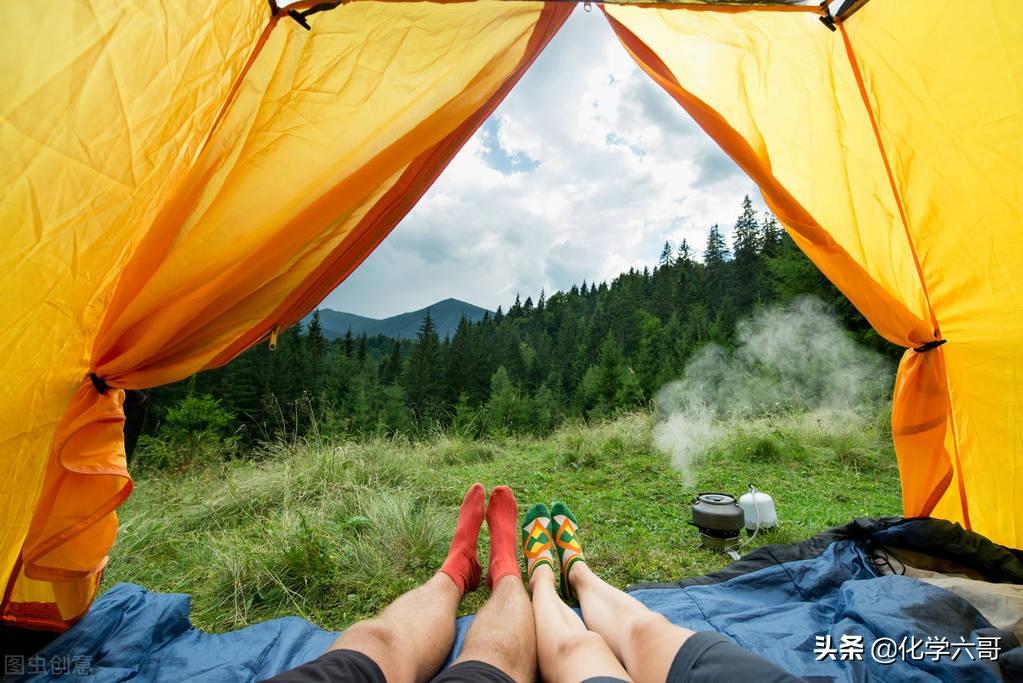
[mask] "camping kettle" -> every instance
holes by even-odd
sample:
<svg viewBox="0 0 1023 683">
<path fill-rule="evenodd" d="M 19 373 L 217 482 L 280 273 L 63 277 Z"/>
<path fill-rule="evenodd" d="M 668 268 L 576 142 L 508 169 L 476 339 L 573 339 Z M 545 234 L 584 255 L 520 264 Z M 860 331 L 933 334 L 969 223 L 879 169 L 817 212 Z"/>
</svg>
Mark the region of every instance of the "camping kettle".
<svg viewBox="0 0 1023 683">
<path fill-rule="evenodd" d="M 697 527 L 701 535 L 701 542 L 705 547 L 717 550 L 728 550 L 738 546 L 739 533 L 744 525 L 744 513 L 734 497 L 723 493 L 700 493 L 691 505 L 692 525 Z"/>
</svg>

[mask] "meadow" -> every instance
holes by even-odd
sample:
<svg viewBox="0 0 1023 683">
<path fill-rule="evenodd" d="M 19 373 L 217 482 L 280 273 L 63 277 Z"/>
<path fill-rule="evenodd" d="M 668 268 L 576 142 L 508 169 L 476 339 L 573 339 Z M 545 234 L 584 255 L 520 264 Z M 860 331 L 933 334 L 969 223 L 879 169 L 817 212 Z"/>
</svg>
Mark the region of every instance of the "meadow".
<svg viewBox="0 0 1023 683">
<path fill-rule="evenodd" d="M 470 483 L 511 486 L 523 511 L 534 502 L 566 501 L 578 515 L 587 558 L 593 568 L 615 585 L 669 581 L 718 569 L 729 563 L 728 556 L 700 548 L 696 529 L 688 524 L 690 502 L 698 491 L 723 491 L 738 496 L 752 483 L 775 498 L 781 526 L 757 536 L 742 551 L 764 544 L 796 541 L 856 517 L 900 514 L 900 492 L 885 405 L 874 416 L 846 411 L 794 413 L 736 420 L 723 424 L 716 439 L 681 472 L 652 444 L 653 416 L 641 411 L 598 422 L 566 424 L 549 436 L 465 439 L 440 433 L 426 440 L 378 439 L 352 443 L 311 436 L 278 439 L 245 458 L 162 471 L 140 468 L 134 493 L 120 510 L 121 528 L 103 584 L 104 591 L 120 581 L 130 581 L 158 591 L 191 593 L 193 624 L 218 633 L 279 616 L 296 615 L 336 631 L 375 613 L 397 596 L 431 576 L 444 557 L 461 495 Z M 473 613 L 486 597 L 479 591 L 462 602 L 462 613 Z M 486 531 L 481 538 L 481 561 L 486 565 Z"/>
</svg>

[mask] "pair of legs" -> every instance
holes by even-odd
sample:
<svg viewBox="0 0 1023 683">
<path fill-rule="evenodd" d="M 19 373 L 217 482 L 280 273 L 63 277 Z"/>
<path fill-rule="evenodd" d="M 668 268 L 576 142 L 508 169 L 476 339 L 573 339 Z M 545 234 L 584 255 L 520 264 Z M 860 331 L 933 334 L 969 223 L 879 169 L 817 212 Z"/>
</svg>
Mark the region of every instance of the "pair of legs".
<svg viewBox="0 0 1023 683">
<path fill-rule="evenodd" d="M 636 599 L 604 582 L 582 561 L 577 561 L 571 568 L 569 581 L 580 602 L 584 621 L 559 597 L 556 587 L 556 577 L 551 567 L 544 565 L 537 567 L 530 579 L 533 612 L 536 625 L 539 666 L 542 678 L 550 683 L 576 683 L 592 678 L 609 677 L 646 683 L 664 683 L 676 654 L 693 632 L 674 625 L 661 615 L 651 611 Z"/>
<path fill-rule="evenodd" d="M 541 504 L 530 509 L 522 532 L 524 553 L 526 557 L 537 638 L 539 667 L 542 678 L 550 683 L 576 683 L 590 679 L 610 678 L 643 683 L 665 683 L 677 653 L 694 632 L 672 624 L 663 616 L 651 611 L 636 599 L 609 585 L 592 572 L 584 560 L 575 519 L 564 503 L 555 503 L 551 511 Z M 555 567 L 560 567 L 563 593 L 577 595 L 583 614 L 583 621 L 558 595 Z"/>
<path fill-rule="evenodd" d="M 422 683 L 434 678 L 451 650 L 454 642 L 457 607 L 463 594 L 449 576 L 439 573 L 424 584 L 398 598 L 376 618 L 356 624 L 341 635 L 331 648 L 355 650 L 367 655 L 380 667 L 388 683 Z M 489 664 L 504 672 L 517 683 L 526 683 L 535 679 L 535 641 L 532 610 L 520 577 L 508 575 L 498 581 L 490 597 L 472 623 L 458 662 L 479 661 Z"/>
<path fill-rule="evenodd" d="M 491 548 L 487 578 L 492 594 L 471 625 L 460 656 L 455 663 L 480 662 L 500 671 L 484 671 L 489 677 L 480 678 L 479 669 L 456 676 L 451 680 L 477 679 L 521 683 L 529 683 L 535 679 L 536 663 L 535 632 L 529 598 L 522 583 L 518 555 L 518 508 L 510 488 L 496 486 L 484 511 L 485 490 L 481 484 L 474 484 L 464 497 L 448 556 L 438 573 L 424 584 L 398 598 L 374 618 L 355 624 L 342 634 L 321 658 L 277 677 L 273 681 L 321 681 L 334 680 L 378 682 L 380 672 L 387 683 L 422 683 L 435 677 L 454 644 L 457 609 L 464 594 L 479 587 L 482 572 L 475 549 L 484 515 L 490 528 Z M 369 658 L 379 669 L 379 673 L 363 667 L 354 672 L 328 660 L 333 655 L 350 655 L 353 651 Z"/>
</svg>

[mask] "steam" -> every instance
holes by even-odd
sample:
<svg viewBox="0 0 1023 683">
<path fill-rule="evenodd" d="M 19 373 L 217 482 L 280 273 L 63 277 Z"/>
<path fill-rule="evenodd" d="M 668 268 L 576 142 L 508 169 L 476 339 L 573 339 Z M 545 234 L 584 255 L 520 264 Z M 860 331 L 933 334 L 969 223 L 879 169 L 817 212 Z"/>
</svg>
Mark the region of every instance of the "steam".
<svg viewBox="0 0 1023 683">
<path fill-rule="evenodd" d="M 738 323 L 736 348 L 730 352 L 714 344 L 705 345 L 687 364 L 682 378 L 663 387 L 654 399 L 656 418 L 653 441 L 660 450 L 669 454 L 676 468 L 686 474 L 692 460 L 725 435 L 726 423 L 737 420 L 804 412 L 831 411 L 862 412 L 866 406 L 873 407 L 889 385 L 889 370 L 882 356 L 856 344 L 821 300 L 807 297 L 798 299 L 784 307 L 772 307 Z"/>
</svg>

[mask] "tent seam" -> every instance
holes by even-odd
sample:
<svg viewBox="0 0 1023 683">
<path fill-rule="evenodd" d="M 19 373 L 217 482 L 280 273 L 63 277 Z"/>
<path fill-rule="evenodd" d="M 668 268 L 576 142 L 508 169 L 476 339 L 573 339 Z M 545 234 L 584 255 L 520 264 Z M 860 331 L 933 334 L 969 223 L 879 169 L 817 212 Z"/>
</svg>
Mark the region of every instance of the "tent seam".
<svg viewBox="0 0 1023 683">
<path fill-rule="evenodd" d="M 932 304 L 928 286 L 909 226 L 902 198 L 894 178 L 887 152 L 884 145 L 878 121 L 875 116 L 851 40 L 841 21 L 836 22 L 842 37 L 846 54 L 860 93 L 861 99 L 872 127 L 877 145 L 900 217 L 933 326 L 936 340 L 942 340 L 940 326 Z M 969 515 L 968 504 L 965 488 L 965 480 L 960 453 L 959 438 L 951 397 L 951 388 L 945 367 L 945 389 L 948 420 L 952 434 L 953 456 L 955 460 L 957 485 L 964 524 L 968 530 L 972 529 Z M 938 352 L 942 354 L 940 360 L 944 360 L 943 352 Z"/>
<path fill-rule="evenodd" d="M 910 232 L 902 198 L 897 187 L 886 150 L 883 143 L 878 122 L 874 114 L 861 72 L 850 39 L 842 24 L 837 22 L 843 39 L 847 57 L 861 96 L 862 101 L 873 130 L 879 153 L 883 163 L 904 230 L 908 244 L 921 285 L 936 339 L 940 339 L 940 327 L 930 299 L 929 289 L 923 273 L 922 266 L 913 240 Z"/>
</svg>

